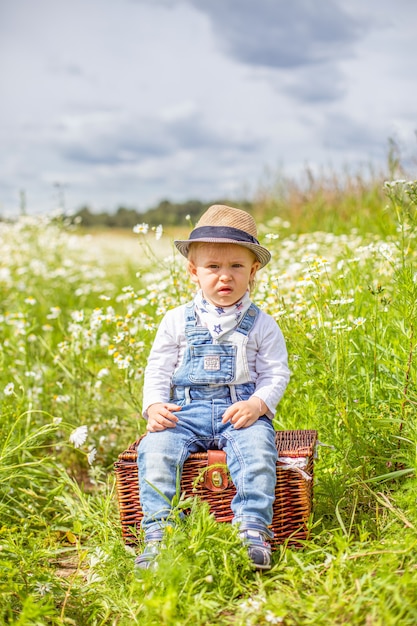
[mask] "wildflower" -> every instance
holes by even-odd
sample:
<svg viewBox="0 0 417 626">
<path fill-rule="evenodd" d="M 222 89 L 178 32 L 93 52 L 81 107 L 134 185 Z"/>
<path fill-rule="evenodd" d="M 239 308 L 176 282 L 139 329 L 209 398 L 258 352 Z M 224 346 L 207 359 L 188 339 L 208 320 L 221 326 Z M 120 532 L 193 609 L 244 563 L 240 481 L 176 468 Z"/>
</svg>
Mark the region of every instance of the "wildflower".
<svg viewBox="0 0 417 626">
<path fill-rule="evenodd" d="M 97 451 L 95 447 L 88 452 L 87 458 L 89 465 L 93 465 L 94 462 L 97 454 Z"/>
<path fill-rule="evenodd" d="M 91 583 L 91 585 L 102 581 L 102 577 L 98 575 L 98 574 L 91 570 L 87 572 L 86 582 L 89 586 Z"/>
<path fill-rule="evenodd" d="M 132 357 L 129 355 L 123 358 L 122 354 L 115 352 L 113 358 L 115 363 L 119 369 L 127 369 L 132 361 Z"/>
<path fill-rule="evenodd" d="M 97 485 L 99 480 L 101 480 L 103 471 L 99 466 L 91 466 L 88 472 L 89 479 L 92 485 Z"/>
<path fill-rule="evenodd" d="M 100 347 L 104 348 L 108 347 L 110 342 L 110 338 L 108 334 L 104 332 L 99 341 L 99 343 Z"/>
<path fill-rule="evenodd" d="M 126 334 L 124 331 L 120 331 L 113 339 L 114 343 L 116 343 L 117 344 L 122 342 L 125 338 Z"/>
<path fill-rule="evenodd" d="M 97 378 L 100 379 L 108 375 L 109 375 L 110 371 L 108 368 L 101 368 L 97 374 Z"/>
<path fill-rule="evenodd" d="M 262 597 L 256 598 L 251 598 L 251 597 L 247 599 L 247 600 L 240 604 L 240 608 L 246 611 L 253 609 L 259 612 L 262 608 L 263 603 L 264 604 L 266 600 Z"/>
<path fill-rule="evenodd" d="M 27 304 L 33 305 L 32 306 L 36 304 L 36 299 L 34 297 L 30 296 L 23 301 Z"/>
<path fill-rule="evenodd" d="M 355 326 L 356 327 L 358 327 L 364 325 L 366 321 L 366 318 L 362 317 L 360 317 L 353 319 L 352 322 Z"/>
<path fill-rule="evenodd" d="M 330 566 L 335 559 L 336 558 L 335 556 L 331 554 L 327 554 L 326 558 L 324 562 L 324 566 L 326 567 Z"/>
<path fill-rule="evenodd" d="M 90 567 L 93 568 L 97 565 L 101 564 L 107 560 L 108 560 L 109 556 L 101 547 L 96 547 L 94 551 L 90 556 Z"/>
<path fill-rule="evenodd" d="M 162 237 L 163 232 L 163 228 L 161 224 L 157 226 L 155 230 L 155 239 L 158 240 Z"/>
<path fill-rule="evenodd" d="M 12 382 L 10 383 L 8 383 L 4 389 L 4 395 L 9 396 L 14 395 L 14 383 Z"/>
<path fill-rule="evenodd" d="M 269 610 L 267 610 L 265 616 L 265 620 L 267 623 L 274 624 L 278 624 L 283 622 L 283 618 L 275 615 Z"/>
<path fill-rule="evenodd" d="M 57 306 L 55 307 L 50 307 L 50 313 L 46 316 L 48 320 L 49 319 L 54 319 L 58 318 L 61 313 L 61 308 Z"/>
<path fill-rule="evenodd" d="M 395 250 L 394 246 L 387 243 L 381 243 L 378 247 L 378 251 L 381 255 L 382 256 L 389 261 L 393 261 L 394 259 L 394 254 Z"/>
<path fill-rule="evenodd" d="M 56 395 L 55 394 L 54 399 L 57 403 L 68 403 L 70 400 L 70 396 L 68 395 Z"/>
<path fill-rule="evenodd" d="M 84 318 L 84 314 L 83 311 L 74 311 L 72 312 L 71 313 L 71 318 L 72 318 L 74 322 L 82 322 Z"/>
<path fill-rule="evenodd" d="M 398 227 L 396 228 L 396 232 L 400 233 L 402 232 L 406 232 L 411 230 L 411 225 L 407 223 L 403 222 L 400 222 Z"/>
<path fill-rule="evenodd" d="M 57 346 L 59 352 L 62 354 L 66 353 L 69 350 L 70 346 L 68 342 L 66 341 L 61 341 L 63 342 L 59 342 Z"/>
<path fill-rule="evenodd" d="M 335 299 L 330 301 L 330 305 L 343 305 L 350 304 L 354 302 L 354 298 L 341 298 L 339 299 Z"/>
<path fill-rule="evenodd" d="M 140 223 L 142 224 L 136 224 L 133 228 L 133 232 L 136 234 L 147 234 L 149 228 L 148 224 L 144 223 Z"/>
<path fill-rule="evenodd" d="M 77 427 L 71 434 L 69 440 L 73 444 L 75 448 L 78 448 L 82 446 L 85 442 L 87 438 L 88 432 L 88 426 L 84 425 L 83 426 Z"/>
<path fill-rule="evenodd" d="M 37 593 L 41 596 L 45 596 L 46 594 L 50 593 L 52 589 L 52 585 L 49 583 L 42 583 L 38 581 L 39 582 L 35 583 L 34 589 L 36 593 Z"/>
<path fill-rule="evenodd" d="M 334 325 L 333 323 L 332 330 L 333 332 L 344 331 L 349 331 L 353 329 L 346 323 L 344 319 L 340 319 L 342 320 L 335 320 Z"/>
</svg>

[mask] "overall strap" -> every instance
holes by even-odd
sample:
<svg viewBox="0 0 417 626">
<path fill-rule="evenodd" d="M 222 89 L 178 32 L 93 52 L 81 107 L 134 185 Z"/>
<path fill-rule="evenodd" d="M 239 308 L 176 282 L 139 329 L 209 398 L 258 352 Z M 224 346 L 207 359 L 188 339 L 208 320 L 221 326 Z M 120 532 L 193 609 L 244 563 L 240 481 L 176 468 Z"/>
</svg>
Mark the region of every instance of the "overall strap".
<svg viewBox="0 0 417 626">
<path fill-rule="evenodd" d="M 251 330 L 259 314 L 260 310 L 255 304 L 251 303 L 250 307 L 246 312 L 241 321 L 238 325 L 233 331 L 241 333 L 246 336 L 247 336 Z"/>
<path fill-rule="evenodd" d="M 194 306 L 194 302 L 192 301 L 186 305 L 184 312 L 185 318 L 185 327 L 186 329 L 193 328 L 196 326 L 196 319 Z"/>
</svg>

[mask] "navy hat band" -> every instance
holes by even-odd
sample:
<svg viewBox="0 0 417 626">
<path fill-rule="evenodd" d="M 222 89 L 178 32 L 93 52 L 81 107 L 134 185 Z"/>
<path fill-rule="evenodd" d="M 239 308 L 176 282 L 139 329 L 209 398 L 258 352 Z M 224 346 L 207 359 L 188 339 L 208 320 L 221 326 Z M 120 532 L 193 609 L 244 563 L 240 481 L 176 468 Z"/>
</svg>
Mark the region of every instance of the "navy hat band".
<svg viewBox="0 0 417 626">
<path fill-rule="evenodd" d="M 259 241 L 255 237 L 244 231 L 233 227 L 221 226 L 202 226 L 194 229 L 189 236 L 190 241 L 203 238 L 213 238 L 230 239 L 237 241 L 259 245 Z"/>
</svg>

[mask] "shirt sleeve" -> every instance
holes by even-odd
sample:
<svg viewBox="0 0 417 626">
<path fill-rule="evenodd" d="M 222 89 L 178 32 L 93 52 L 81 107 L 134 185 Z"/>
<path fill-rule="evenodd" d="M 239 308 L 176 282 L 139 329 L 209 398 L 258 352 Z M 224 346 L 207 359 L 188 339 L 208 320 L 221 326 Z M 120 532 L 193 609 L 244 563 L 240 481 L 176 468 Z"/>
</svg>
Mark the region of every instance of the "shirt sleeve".
<svg viewBox="0 0 417 626">
<path fill-rule="evenodd" d="M 148 418 L 147 409 L 152 404 L 160 402 L 169 402 L 170 398 L 171 384 L 172 375 L 179 360 L 181 347 L 185 340 L 184 333 L 184 325 L 183 321 L 184 317 L 183 307 L 181 306 L 166 313 L 161 322 L 158 329 L 150 352 L 144 374 L 143 401 L 143 417 Z"/>
<path fill-rule="evenodd" d="M 261 312 L 259 322 L 258 332 L 254 332 L 254 338 L 256 342 L 255 371 L 256 369 L 256 387 L 253 395 L 263 400 L 268 408 L 267 416 L 271 419 L 274 417 L 277 405 L 283 396 L 290 379 L 290 371 L 288 365 L 288 355 L 285 340 L 281 330 L 275 320 L 268 314 Z"/>
</svg>

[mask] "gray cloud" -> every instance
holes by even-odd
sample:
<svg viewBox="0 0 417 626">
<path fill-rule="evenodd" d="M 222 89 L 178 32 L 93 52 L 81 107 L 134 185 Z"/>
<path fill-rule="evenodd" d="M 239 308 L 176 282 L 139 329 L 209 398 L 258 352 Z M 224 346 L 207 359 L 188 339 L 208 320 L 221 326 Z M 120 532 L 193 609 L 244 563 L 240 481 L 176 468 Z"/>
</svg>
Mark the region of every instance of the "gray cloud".
<svg viewBox="0 0 417 626">
<path fill-rule="evenodd" d="M 243 136 L 242 133 L 223 133 L 204 122 L 203 117 L 195 113 L 183 119 L 163 120 L 155 118 L 145 118 L 125 120 L 102 120 L 97 124 L 88 117 L 77 125 L 77 130 L 74 134 L 71 129 L 63 127 L 58 142 L 58 149 L 64 157 L 70 161 L 94 165 L 115 165 L 141 162 L 146 159 L 169 157 L 182 150 L 198 153 L 216 151 L 220 154 L 231 152 L 235 155 L 239 153 L 251 154 L 260 146 L 260 139 Z"/>
<path fill-rule="evenodd" d="M 75 63 L 68 62 L 68 63 L 55 60 L 50 63 L 49 67 L 50 71 L 54 74 L 61 74 L 66 75 L 72 77 L 80 77 L 85 76 L 85 73 L 79 64 Z"/>
<path fill-rule="evenodd" d="M 315 3 L 310 0 L 292 0 L 288 2 L 280 2 L 276 0 L 227 0 L 212 0 L 205 2 L 198 0 L 189 0 L 195 8 L 206 13 L 211 20 L 214 33 L 223 48 L 235 59 L 245 64 L 284 69 L 316 64 L 345 57 L 350 52 L 351 46 L 361 34 L 362 28 L 357 20 L 344 10 L 343 5 L 333 0 L 323 0 Z"/>
<path fill-rule="evenodd" d="M 158 158 L 171 154 L 174 148 L 169 137 L 164 137 L 153 120 L 144 120 L 140 123 L 141 128 L 136 127 L 131 129 L 127 126 L 115 125 L 109 128 L 97 128 L 90 130 L 85 127 L 85 133 L 72 137 L 62 137 L 59 141 L 61 154 L 70 161 L 94 165 L 114 165 L 139 161 L 148 158 Z"/>
<path fill-rule="evenodd" d="M 386 137 L 376 128 L 367 123 L 357 120 L 345 113 L 331 113 L 325 118 L 321 134 L 322 143 L 326 148 L 337 151 L 348 151 L 351 149 L 357 151 L 364 150 L 364 157 L 377 153 L 382 156 L 386 150 Z"/>
<path fill-rule="evenodd" d="M 307 68 L 305 67 L 295 69 L 287 79 L 287 84 L 285 88 L 287 93 L 300 101 L 317 104 L 328 102 L 341 99 L 345 94 L 347 87 L 343 74 L 332 63 L 323 63 L 323 64 Z"/>
<path fill-rule="evenodd" d="M 386 137 L 395 136 L 415 155 L 415 115 L 416 83 L 413 79 L 416 38 L 417 2 L 398 0 L 394 11 L 390 0 L 320 0 L 121 0 L 72 0 L 71 4 L 54 0 L 20 0 L 2 4 L 0 71 L 2 86 L 2 140 L 0 144 L 0 169 L 7 184 L 0 192 L 0 210 L 15 208 L 21 188 L 27 191 L 29 211 L 49 209 L 56 180 L 65 185 L 68 206 L 89 202 L 94 206 L 117 206 L 119 202 L 145 207 L 163 197 L 182 199 L 193 197 L 209 198 L 255 188 L 265 167 L 283 166 L 295 175 L 305 162 L 341 164 L 374 160 L 385 163 Z"/>
</svg>

